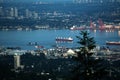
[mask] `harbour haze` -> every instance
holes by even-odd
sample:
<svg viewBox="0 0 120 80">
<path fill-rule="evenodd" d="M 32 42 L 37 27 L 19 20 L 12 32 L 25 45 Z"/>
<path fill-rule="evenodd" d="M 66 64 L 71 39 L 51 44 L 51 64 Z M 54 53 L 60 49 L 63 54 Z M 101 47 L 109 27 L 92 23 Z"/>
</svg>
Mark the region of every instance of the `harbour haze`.
<svg viewBox="0 0 120 80">
<path fill-rule="evenodd" d="M 120 0 L 0 0 L 0 80 L 119 80 L 120 72 Z"/>
<path fill-rule="evenodd" d="M 27 45 L 29 42 L 33 43 L 37 42 L 38 45 L 43 46 L 45 47 L 43 48 L 52 48 L 54 44 L 55 45 L 62 46 L 70 48 L 78 47 L 78 42 L 77 44 L 78 39 L 75 37 L 79 35 L 80 31 L 78 30 L 73 31 L 71 30 L 63 29 L 65 30 L 41 30 L 25 31 L 0 31 L 0 46 L 11 47 L 22 47 L 20 48 L 28 50 L 33 49 L 33 50 L 36 49 L 35 46 L 31 46 Z M 101 46 L 106 45 L 106 41 L 119 41 L 120 39 L 120 32 L 119 30 L 109 31 L 106 30 L 102 31 L 98 30 L 94 31 L 93 30 L 89 30 L 87 31 L 91 34 L 90 35 L 94 37 L 97 45 Z M 55 39 L 56 37 L 60 37 L 64 38 L 71 37 L 73 38 L 73 42 L 72 43 L 60 42 L 56 43 Z M 119 47 L 118 45 L 117 47 Z"/>
</svg>

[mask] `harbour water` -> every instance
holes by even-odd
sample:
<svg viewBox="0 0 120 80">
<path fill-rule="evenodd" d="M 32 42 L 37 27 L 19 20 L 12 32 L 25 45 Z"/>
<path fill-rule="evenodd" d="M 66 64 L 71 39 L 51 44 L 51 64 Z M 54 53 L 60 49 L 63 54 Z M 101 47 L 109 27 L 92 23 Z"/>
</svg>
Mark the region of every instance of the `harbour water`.
<svg viewBox="0 0 120 80">
<path fill-rule="evenodd" d="M 72 48 L 79 46 L 78 42 L 77 44 L 78 38 L 77 40 L 76 36 L 79 36 L 80 31 L 78 30 L 73 31 L 69 30 L 65 30 L 67 29 L 63 30 L 40 30 L 24 31 L 0 31 L 0 46 L 9 47 L 21 47 L 21 48 L 26 50 L 33 49 L 33 50 L 36 49 L 35 46 L 31 46 L 27 45 L 30 41 L 31 43 L 33 42 L 37 42 L 38 45 L 43 46 L 45 47 L 43 48 L 49 48 L 53 47 L 53 45 L 63 46 L 67 47 Z M 92 31 L 94 30 L 88 30 L 90 34 L 91 37 L 94 37 L 95 40 L 97 45 L 98 45 L 102 46 L 106 44 L 106 41 L 120 41 L 120 31 L 118 30 L 107 31 L 103 30 L 105 31 L 96 30 Z M 58 37 L 71 37 L 73 38 L 73 42 L 72 43 L 68 43 L 62 42 L 56 43 L 55 38 Z M 119 46 L 116 47 L 119 47 L 120 48 Z"/>
</svg>

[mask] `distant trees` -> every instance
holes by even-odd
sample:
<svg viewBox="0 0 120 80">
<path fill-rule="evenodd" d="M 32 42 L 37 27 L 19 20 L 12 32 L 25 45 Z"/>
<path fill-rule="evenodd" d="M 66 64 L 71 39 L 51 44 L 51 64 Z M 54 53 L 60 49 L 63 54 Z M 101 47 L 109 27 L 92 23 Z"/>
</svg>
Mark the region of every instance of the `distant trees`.
<svg viewBox="0 0 120 80">
<path fill-rule="evenodd" d="M 89 36 L 89 33 L 86 31 L 81 31 L 80 36 L 75 36 L 77 37 L 79 41 L 78 40 L 78 44 L 80 44 L 79 51 L 75 52 L 77 53 L 77 55 L 74 59 L 78 62 L 78 65 L 74 68 L 73 72 L 74 74 L 72 80 L 99 80 L 103 77 L 102 76 L 107 74 L 105 70 L 105 61 L 101 59 L 97 59 L 94 57 L 93 56 L 94 52 L 92 51 L 96 46 L 94 38 Z"/>
</svg>

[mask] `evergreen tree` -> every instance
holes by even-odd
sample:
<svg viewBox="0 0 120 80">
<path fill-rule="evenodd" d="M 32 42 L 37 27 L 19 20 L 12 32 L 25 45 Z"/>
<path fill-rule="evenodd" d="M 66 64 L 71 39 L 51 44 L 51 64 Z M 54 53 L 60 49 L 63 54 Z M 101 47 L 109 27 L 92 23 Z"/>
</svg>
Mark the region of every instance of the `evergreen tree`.
<svg viewBox="0 0 120 80">
<path fill-rule="evenodd" d="M 100 80 L 101 77 L 106 74 L 105 69 L 104 61 L 101 59 L 97 59 L 94 57 L 93 56 L 94 52 L 92 51 L 96 46 L 94 39 L 94 37 L 90 37 L 88 32 L 86 31 L 81 31 L 80 35 L 83 35 L 81 36 L 75 36 L 79 39 L 78 44 L 80 44 L 79 51 L 75 52 L 77 53 L 77 56 L 73 59 L 77 60 L 78 64 L 75 68 L 74 70 L 74 74 L 75 74 L 73 78 L 73 80 Z"/>
</svg>

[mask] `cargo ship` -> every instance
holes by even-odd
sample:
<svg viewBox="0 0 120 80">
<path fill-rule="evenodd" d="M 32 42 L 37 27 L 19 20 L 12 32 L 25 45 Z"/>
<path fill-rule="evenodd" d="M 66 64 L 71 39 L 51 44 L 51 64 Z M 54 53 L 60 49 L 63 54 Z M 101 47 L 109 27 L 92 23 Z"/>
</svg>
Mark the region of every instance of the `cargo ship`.
<svg viewBox="0 0 120 80">
<path fill-rule="evenodd" d="M 120 41 L 117 42 L 113 41 L 106 41 L 106 44 L 109 45 L 120 45 Z"/>
<path fill-rule="evenodd" d="M 81 27 L 73 26 L 69 29 L 72 30 L 85 30 L 85 27 L 79 26 Z"/>
<path fill-rule="evenodd" d="M 61 37 L 56 37 L 55 41 L 56 39 L 56 42 L 72 42 L 73 40 L 74 39 L 70 37 L 66 38 L 64 37 L 65 38 Z"/>
</svg>

